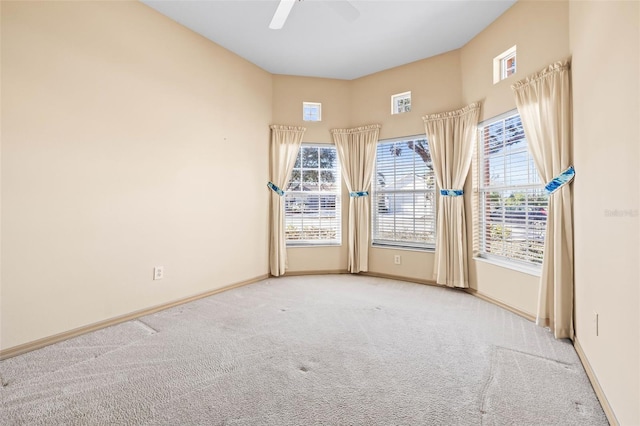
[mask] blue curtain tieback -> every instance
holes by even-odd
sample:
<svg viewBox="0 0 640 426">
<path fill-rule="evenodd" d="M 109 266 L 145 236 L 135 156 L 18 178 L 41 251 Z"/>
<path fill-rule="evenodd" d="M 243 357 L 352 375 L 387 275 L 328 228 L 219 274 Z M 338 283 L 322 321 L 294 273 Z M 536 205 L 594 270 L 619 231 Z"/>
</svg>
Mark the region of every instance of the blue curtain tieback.
<svg viewBox="0 0 640 426">
<path fill-rule="evenodd" d="M 350 197 L 355 197 L 353 198 L 368 196 L 370 192 L 366 191 L 353 191 L 349 193 Z"/>
<path fill-rule="evenodd" d="M 463 190 L 449 189 L 441 189 L 440 191 L 440 195 L 442 196 L 446 196 L 453 197 L 463 196 L 464 192 Z"/>
<path fill-rule="evenodd" d="M 555 192 L 563 186 L 569 183 L 574 179 L 575 175 L 575 171 L 573 166 L 569 166 L 568 168 L 559 175 L 553 179 L 545 185 L 545 189 L 549 194 L 553 194 Z"/>
<path fill-rule="evenodd" d="M 271 182 L 268 182 L 267 186 L 273 191 L 279 195 L 282 196 L 284 196 L 285 192 L 277 186 Z"/>
</svg>

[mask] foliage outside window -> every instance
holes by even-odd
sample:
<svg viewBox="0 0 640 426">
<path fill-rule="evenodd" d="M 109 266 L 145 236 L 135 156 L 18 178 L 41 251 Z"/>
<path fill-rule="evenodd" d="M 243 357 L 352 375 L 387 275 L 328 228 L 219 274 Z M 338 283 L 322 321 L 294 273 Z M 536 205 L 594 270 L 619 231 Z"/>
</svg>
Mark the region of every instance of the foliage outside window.
<svg viewBox="0 0 640 426">
<path fill-rule="evenodd" d="M 435 179 L 431 157 L 426 138 L 423 136 L 380 142 L 377 147 L 377 152 L 372 201 L 373 223 L 372 241 L 374 245 L 378 245 L 423 248 L 433 248 L 435 244 Z"/>
<path fill-rule="evenodd" d="M 327 145 L 309 145 L 303 144 L 300 149 L 285 196 L 285 235 L 288 245 L 341 244 L 341 188 L 340 169 L 335 146 Z"/>
<path fill-rule="evenodd" d="M 487 258 L 496 257 L 512 261 L 523 262 L 530 265 L 538 265 L 542 264 L 547 214 L 548 198 L 527 147 L 527 143 L 519 114 L 512 114 L 503 118 L 494 120 L 479 128 L 479 141 L 481 145 L 479 151 L 479 215 L 478 238 L 480 255 Z"/>
<path fill-rule="evenodd" d="M 391 96 L 391 114 L 399 114 L 411 111 L 411 91 L 397 94 Z"/>
</svg>

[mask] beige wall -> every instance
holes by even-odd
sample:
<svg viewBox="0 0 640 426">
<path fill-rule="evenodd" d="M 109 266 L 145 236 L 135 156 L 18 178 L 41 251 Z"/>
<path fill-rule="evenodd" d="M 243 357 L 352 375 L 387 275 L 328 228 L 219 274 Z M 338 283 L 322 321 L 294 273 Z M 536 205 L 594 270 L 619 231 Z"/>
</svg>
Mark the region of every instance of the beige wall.
<svg viewBox="0 0 640 426">
<path fill-rule="evenodd" d="M 459 55 L 456 51 L 350 81 L 283 76 L 274 76 L 274 122 L 291 125 L 302 125 L 308 128 L 304 140 L 310 142 L 331 142 L 330 129 L 357 126 L 376 123 L 382 125 L 380 139 L 424 134 L 424 126 L 421 118 L 424 114 L 443 111 L 460 107 L 461 95 Z M 289 274 L 311 271 L 343 271 L 347 269 L 347 236 L 348 195 L 343 187 L 343 243 L 341 247 L 309 247 L 288 249 Z M 382 274 L 393 275 L 420 280 L 430 280 L 432 276 L 433 253 L 421 251 L 371 248 L 370 252 L 369 271 Z M 412 112 L 399 115 L 390 115 L 390 95 L 412 90 Z M 319 123 L 303 122 L 301 118 L 301 101 L 323 102 L 323 121 Z M 396 253 L 402 256 L 402 265 L 394 265 L 393 258 Z"/>
<path fill-rule="evenodd" d="M 380 140 L 423 134 L 425 133 L 422 117 L 427 114 L 452 110 L 462 106 L 459 50 L 448 53 L 363 77 L 352 82 L 352 90 L 351 107 L 354 126 L 375 123 L 381 124 Z M 424 281 L 433 281 L 433 252 L 375 247 L 371 247 L 369 255 L 369 272 Z M 411 112 L 391 115 L 391 95 L 411 90 L 412 100 Z M 401 255 L 401 265 L 394 264 L 394 255 Z"/>
<path fill-rule="evenodd" d="M 344 80 L 278 75 L 273 75 L 273 123 L 277 124 L 303 126 L 307 128 L 302 141 L 316 143 L 332 143 L 330 129 L 348 127 L 350 123 L 349 92 L 351 82 Z M 322 102 L 322 121 L 318 122 L 303 121 L 302 114 L 302 102 Z"/>
<path fill-rule="evenodd" d="M 381 125 L 380 139 L 385 139 L 416 135 L 425 133 L 422 115 L 447 111 L 461 107 L 462 98 L 460 60 L 458 50 L 447 53 L 363 77 L 352 81 L 351 112 L 353 126 L 357 126 L 376 123 Z M 407 91 L 412 91 L 411 112 L 391 115 L 391 95 Z"/>
<path fill-rule="evenodd" d="M 483 102 L 480 121 L 496 116 L 515 108 L 515 100 L 510 86 L 517 81 L 556 61 L 569 57 L 568 24 L 568 1 L 533 1 L 527 0 L 516 3 L 488 27 L 461 49 L 461 58 L 463 93 L 463 102 L 468 103 L 480 100 Z M 494 85 L 493 80 L 493 58 L 515 45 L 517 46 L 517 70 L 516 74 Z"/>
<path fill-rule="evenodd" d="M 447 111 L 480 99 L 483 103 L 482 120 L 515 108 L 510 84 L 553 62 L 573 55 L 575 165 L 579 175 L 574 185 L 576 256 L 576 331 L 579 340 L 621 424 L 638 424 L 640 330 L 638 190 L 639 134 L 638 2 L 519 2 L 462 49 L 351 81 L 272 76 L 138 3 L 0 2 L 2 61 L 0 195 L 1 243 L 0 348 L 6 348 L 116 316 L 265 274 L 267 270 L 267 214 L 268 195 L 264 186 L 268 176 L 268 123 L 306 125 L 305 142 L 330 142 L 329 128 L 381 123 L 381 139 L 423 134 L 423 114 Z M 484 262 L 470 261 L 471 288 L 528 314 L 535 312 L 538 278 Z M 427 252 L 373 248 L 370 253 L 371 272 L 419 280 L 431 278 L 434 254 Z M 346 270 L 346 241 L 341 247 L 288 249 L 290 272 Z M 492 58 L 516 43 L 518 47 L 518 73 L 506 81 L 492 85 Z M 391 116 L 389 95 L 410 90 L 414 96 L 412 113 Z M 323 102 L 322 123 L 301 122 L 301 101 Z M 166 277 L 161 281 L 151 281 L 152 266 L 164 265 Z M 594 336 L 593 312 L 600 314 L 600 336 Z M 220 187 L 230 183 L 243 191 L 219 191 Z M 394 254 L 402 255 L 402 265 L 393 265 Z M 467 217 L 472 217 L 471 204 L 467 199 Z M 234 209 L 220 208 L 222 199 Z"/>
<path fill-rule="evenodd" d="M 573 89 L 574 159 L 577 176 L 574 185 L 576 335 L 620 424 L 627 425 L 640 425 L 640 366 L 639 215 L 640 75 L 640 8 L 638 2 L 593 2 L 571 2 L 570 15 Z M 599 335 L 595 332 L 594 313 L 599 314 Z"/>
<path fill-rule="evenodd" d="M 274 121 L 282 124 L 305 125 L 308 129 L 304 140 L 323 142 L 330 128 L 349 127 L 376 123 L 381 124 L 380 140 L 424 134 L 423 115 L 453 110 L 475 101 L 483 101 L 482 115 L 488 118 L 516 108 L 510 85 L 519 78 L 523 78 L 551 63 L 569 56 L 568 25 L 568 2 L 518 2 L 491 25 L 461 49 L 350 81 L 281 76 L 274 76 Z M 470 286 L 485 295 L 531 315 L 535 313 L 539 281 L 538 277 L 482 262 L 470 261 Z M 433 252 L 370 247 L 369 272 L 419 280 L 433 280 Z M 289 272 L 336 270 L 346 270 L 346 228 L 344 223 L 343 247 L 288 248 Z M 518 71 L 516 75 L 495 85 L 492 80 L 492 58 L 514 45 L 518 45 Z M 301 104 L 303 100 L 314 101 L 313 96 L 323 99 L 323 123 L 304 123 L 301 118 Z M 412 112 L 393 116 L 390 112 L 390 95 L 407 91 L 412 91 Z M 469 257 L 472 258 L 472 229 L 469 225 Z M 467 197 L 467 217 L 472 218 L 471 198 Z M 471 179 L 467 179 L 466 194 L 472 194 Z M 348 198 L 344 198 L 343 216 L 346 220 Z M 394 255 L 401 255 L 401 265 L 394 265 Z M 347 120 L 337 121 L 336 115 L 330 115 L 334 110 Z M 345 100 L 350 103 L 347 109 L 344 104 Z"/>
<path fill-rule="evenodd" d="M 267 274 L 267 218 L 267 207 L 268 127 L 271 121 L 272 95 L 271 75 L 137 2 L 2 2 L 2 253 L 1 348 L 7 348 L 95 322 Z M 165 279 L 158 281 L 151 280 L 154 265 L 165 267 Z"/>
<path fill-rule="evenodd" d="M 518 80 L 522 79 L 552 63 L 570 57 L 568 34 L 568 2 L 520 1 L 509 9 L 493 23 L 460 50 L 462 74 L 462 87 L 464 103 L 482 100 L 481 121 L 515 109 L 515 100 L 510 86 Z M 471 243 L 473 232 L 471 219 L 468 223 L 469 247 L 469 259 L 470 287 L 482 294 L 515 308 L 530 315 L 535 316 L 539 283 L 539 277 L 498 266 L 483 261 L 473 260 L 473 247 Z M 494 85 L 493 80 L 493 58 L 514 45 L 517 45 L 517 70 L 516 74 Z M 470 197 L 465 199 L 467 218 L 472 218 L 474 214 Z M 472 179 L 468 179 L 464 190 L 468 194 L 472 193 Z"/>
<path fill-rule="evenodd" d="M 349 99 L 350 81 L 343 80 L 276 75 L 273 78 L 273 124 L 293 125 L 302 126 L 307 129 L 303 138 L 303 142 L 333 144 L 330 130 L 336 128 L 345 128 L 350 126 L 350 116 Z M 342 246 L 301 247 L 288 247 L 287 252 L 288 273 L 320 272 L 325 271 L 346 271 L 348 260 L 346 237 L 347 233 L 348 194 L 343 184 L 342 199 Z M 322 122 L 307 122 L 302 119 L 302 102 L 322 102 Z"/>
</svg>

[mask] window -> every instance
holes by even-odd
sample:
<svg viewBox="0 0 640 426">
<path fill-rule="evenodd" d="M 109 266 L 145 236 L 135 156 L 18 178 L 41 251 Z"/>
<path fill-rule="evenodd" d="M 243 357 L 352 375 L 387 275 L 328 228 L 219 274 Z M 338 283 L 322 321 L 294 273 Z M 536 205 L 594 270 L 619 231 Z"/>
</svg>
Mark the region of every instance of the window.
<svg viewBox="0 0 640 426">
<path fill-rule="evenodd" d="M 378 144 L 374 179 L 374 190 L 372 198 L 373 224 L 372 240 L 374 245 L 379 245 L 424 248 L 433 248 L 435 244 L 435 177 L 426 137 L 418 137 L 387 141 L 383 141 Z"/>
<path fill-rule="evenodd" d="M 391 98 L 391 114 L 398 114 L 412 111 L 411 110 L 411 91 L 390 96 Z"/>
<path fill-rule="evenodd" d="M 519 114 L 513 112 L 479 127 L 478 172 L 478 191 L 479 223 L 477 227 L 480 256 L 489 258 L 493 257 L 530 265 L 538 265 L 542 264 L 547 213 L 548 197 L 540 180 L 528 148 Z"/>
<path fill-rule="evenodd" d="M 502 59 L 501 69 L 502 71 L 502 80 L 510 76 L 515 73 L 516 69 L 516 53 L 515 51 L 508 56 Z"/>
<path fill-rule="evenodd" d="M 303 102 L 303 121 L 321 121 L 321 103 L 307 102 Z"/>
<path fill-rule="evenodd" d="M 493 83 L 495 84 L 504 79 L 516 73 L 516 46 L 514 46 L 494 58 L 493 63 Z"/>
<path fill-rule="evenodd" d="M 340 199 L 341 188 L 340 169 L 335 146 L 327 145 L 308 145 L 304 144 L 300 149 L 285 196 L 285 235 L 288 245 L 335 244 L 341 244 L 341 206 Z"/>
</svg>

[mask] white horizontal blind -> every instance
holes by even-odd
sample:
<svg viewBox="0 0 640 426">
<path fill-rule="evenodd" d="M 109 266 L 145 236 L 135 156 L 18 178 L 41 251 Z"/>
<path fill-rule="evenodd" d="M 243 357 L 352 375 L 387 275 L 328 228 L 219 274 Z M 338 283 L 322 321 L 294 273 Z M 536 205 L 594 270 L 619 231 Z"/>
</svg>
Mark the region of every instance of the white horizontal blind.
<svg viewBox="0 0 640 426">
<path fill-rule="evenodd" d="M 285 196 L 285 235 L 288 245 L 323 244 L 341 244 L 341 180 L 339 163 L 335 146 L 329 145 L 311 145 L 303 144 L 300 149 Z"/>
<path fill-rule="evenodd" d="M 548 198 L 527 147 L 527 143 L 519 114 L 513 114 L 503 118 L 493 120 L 479 128 L 480 158 L 478 162 L 479 198 L 479 215 L 480 223 L 477 229 L 480 234 L 478 238 L 480 255 L 487 257 L 494 256 L 535 265 L 542 264 L 547 213 Z"/>
<path fill-rule="evenodd" d="M 427 141 L 424 136 L 378 142 L 372 199 L 373 224 L 372 241 L 374 245 L 380 245 L 423 248 L 433 248 L 435 244 L 435 178 Z"/>
</svg>

